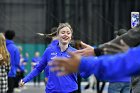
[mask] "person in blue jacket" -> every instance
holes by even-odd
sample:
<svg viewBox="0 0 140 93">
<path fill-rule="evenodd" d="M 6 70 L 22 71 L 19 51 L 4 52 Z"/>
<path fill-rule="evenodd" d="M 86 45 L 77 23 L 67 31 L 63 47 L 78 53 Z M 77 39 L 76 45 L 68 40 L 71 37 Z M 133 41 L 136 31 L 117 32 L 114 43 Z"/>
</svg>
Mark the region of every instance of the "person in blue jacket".
<svg viewBox="0 0 140 93">
<path fill-rule="evenodd" d="M 32 66 L 32 70 L 38 65 L 41 59 L 40 54 L 37 50 L 34 55 L 35 55 L 32 59 L 32 64 L 31 62 Z M 36 87 L 36 81 L 38 84 L 39 87 L 40 85 L 41 74 L 37 74 L 39 75 L 33 79 L 34 83 L 34 87 Z"/>
<path fill-rule="evenodd" d="M 23 68 L 23 72 L 21 76 L 22 76 L 23 79 L 26 72 L 27 72 L 26 65 L 28 64 L 29 60 L 29 55 L 27 51 L 25 54 L 25 57 L 23 57 L 22 68 Z"/>
<path fill-rule="evenodd" d="M 57 34 L 59 42 L 55 45 L 47 48 L 44 53 L 41 60 L 34 70 L 30 73 L 18 83 L 20 84 L 18 85 L 22 86 L 29 81 L 39 74 L 47 65 L 49 61 L 51 61 L 53 58 L 58 56 L 62 58 L 65 57 L 70 57 L 68 53 L 66 52 L 69 51 L 75 51 L 75 49 L 70 46 L 69 43 L 71 40 L 73 31 L 71 27 L 68 23 L 61 23 L 57 29 Z M 46 93 L 75 93 L 78 88 L 77 81 L 77 73 L 73 73 L 60 77 L 58 77 L 56 72 L 49 72 L 48 82 L 46 86 Z"/>
<path fill-rule="evenodd" d="M 76 72 L 78 71 L 84 73 L 82 74 L 86 74 L 87 77 L 91 75 L 92 74 L 94 74 L 96 77 L 97 78 L 101 80 L 105 80 L 109 81 L 120 78 L 129 76 L 140 75 L 140 56 L 139 58 L 140 52 L 140 46 L 134 48 L 132 48 L 128 50 L 128 51 L 124 53 L 120 53 L 113 55 L 106 55 L 98 57 L 88 56 L 90 57 L 83 57 L 77 54 L 70 52 L 69 53 L 71 57 L 72 58 L 54 58 L 52 61 L 54 62 L 50 62 L 49 65 L 52 66 L 56 66 L 51 70 L 54 71 L 61 70 L 62 66 L 63 67 L 63 71 L 59 72 L 58 71 L 59 75 L 64 75 L 70 73 Z"/>
<path fill-rule="evenodd" d="M 7 93 L 13 93 L 14 85 L 16 74 L 17 68 L 20 68 L 20 63 L 19 65 L 20 59 L 20 54 L 19 50 L 15 44 L 13 40 L 13 39 L 15 36 L 15 32 L 11 30 L 7 30 L 5 33 L 6 42 L 6 46 L 8 50 L 8 51 L 10 54 L 10 64 L 11 68 L 8 74 L 8 89 Z"/>
</svg>

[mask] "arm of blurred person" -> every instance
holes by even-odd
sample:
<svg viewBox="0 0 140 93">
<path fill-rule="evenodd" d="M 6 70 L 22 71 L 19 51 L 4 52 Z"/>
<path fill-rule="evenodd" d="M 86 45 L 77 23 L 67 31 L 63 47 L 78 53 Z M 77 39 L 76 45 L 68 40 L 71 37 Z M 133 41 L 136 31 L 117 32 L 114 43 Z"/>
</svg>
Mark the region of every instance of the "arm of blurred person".
<svg viewBox="0 0 140 93">
<path fill-rule="evenodd" d="M 129 48 L 129 46 L 122 40 L 120 40 L 120 44 L 114 43 L 106 43 L 106 45 L 104 46 L 107 46 L 103 48 L 103 54 L 114 54 L 124 52 L 128 50 Z"/>
<path fill-rule="evenodd" d="M 81 43 L 80 42 L 81 46 L 82 49 L 74 51 L 74 53 L 84 56 L 90 56 L 95 55 L 94 50 L 95 49 L 91 46 L 82 42 Z"/>
<path fill-rule="evenodd" d="M 95 48 L 83 42 L 79 43 L 81 44 L 81 48 L 83 49 L 78 50 L 77 49 L 74 53 L 78 54 L 82 56 L 98 56 L 103 55 L 103 49 L 99 48 Z"/>
<path fill-rule="evenodd" d="M 79 50 L 78 49 L 75 53 L 85 56 L 92 56 L 90 55 L 99 56 L 104 54 L 104 53 L 105 52 L 105 54 L 116 54 L 114 53 L 125 52 L 121 49 L 117 49 L 116 51 L 116 48 L 115 48 L 110 45 L 107 44 L 112 44 L 112 43 L 116 44 L 120 44 L 120 41 L 123 40 L 128 46 L 133 47 L 139 44 L 140 44 L 140 38 L 139 40 L 140 36 L 140 25 L 136 27 L 131 29 L 126 33 L 120 36 L 119 37 L 112 40 L 104 44 L 101 44 L 98 48 L 94 48 L 91 46 L 84 43 L 81 43 L 83 49 Z M 109 49 L 110 47 L 110 50 L 109 51 L 105 51 L 104 50 L 104 48 Z"/>
<path fill-rule="evenodd" d="M 61 71 L 57 74 L 60 75 L 60 76 L 63 75 L 70 73 L 79 71 L 80 73 L 84 72 L 89 74 L 88 75 L 94 74 L 95 75 L 97 79 L 104 80 L 112 80 L 112 79 L 124 77 L 129 76 L 136 75 L 140 74 L 140 56 L 139 58 L 140 52 L 140 47 L 136 47 L 136 48 L 129 49 L 128 51 L 124 53 L 120 53 L 112 56 L 110 55 L 106 55 L 98 57 L 91 57 L 93 56 L 87 57 L 83 57 L 74 53 L 70 53 L 71 57 L 72 58 L 55 58 L 52 60 L 54 61 L 49 63 L 50 66 L 54 66 L 55 67 L 50 70 L 52 71 Z"/>
<path fill-rule="evenodd" d="M 120 41 L 123 40 L 128 46 L 133 47 L 138 46 L 136 45 L 140 44 L 140 25 L 136 27 L 129 30 L 128 31 L 128 32 L 120 36 L 119 37 L 112 40 L 107 43 L 103 44 L 102 44 L 98 47 L 101 49 L 108 48 L 106 49 L 112 48 L 112 50 L 111 52 L 111 50 L 106 52 L 108 54 L 114 54 L 119 52 L 123 52 L 124 51 L 120 49 L 119 51 L 119 48 L 116 52 L 114 51 L 113 50 L 115 50 L 115 48 L 111 46 L 108 46 L 108 43 L 112 44 L 110 43 L 119 44 L 120 44 Z"/>
</svg>

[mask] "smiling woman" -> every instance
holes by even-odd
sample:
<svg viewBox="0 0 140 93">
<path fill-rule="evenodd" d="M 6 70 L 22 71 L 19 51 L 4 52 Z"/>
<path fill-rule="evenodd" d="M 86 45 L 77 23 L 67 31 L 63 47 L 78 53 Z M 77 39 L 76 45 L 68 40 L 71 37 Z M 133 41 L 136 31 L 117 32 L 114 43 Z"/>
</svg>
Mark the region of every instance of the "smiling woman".
<svg viewBox="0 0 140 93">
<path fill-rule="evenodd" d="M 61 23 L 58 28 L 57 31 L 57 35 L 59 42 L 59 44 L 61 51 L 67 50 L 65 49 L 68 48 L 68 44 L 70 43 L 72 35 L 73 30 L 72 30 L 71 26 L 67 23 Z"/>
<path fill-rule="evenodd" d="M 57 31 L 57 38 L 58 42 L 47 47 L 42 57 L 40 62 L 39 63 L 34 69 L 34 70 L 27 75 L 24 79 L 19 82 L 20 86 L 22 86 L 29 81 L 39 74 L 43 70 L 54 57 L 59 57 L 57 56 L 61 57 L 66 58 L 70 57 L 68 53 L 66 52 L 68 51 L 72 51 L 70 52 L 77 50 L 75 49 L 68 44 L 70 43 L 73 31 L 71 27 L 68 23 L 62 23 L 58 26 Z M 78 91 L 77 78 L 77 73 L 74 73 L 66 75 L 61 77 L 57 76 L 57 74 L 58 73 L 49 71 L 48 81 L 46 87 L 46 93 L 76 93 L 77 89 Z M 65 68 L 60 69 L 63 70 L 65 70 Z"/>
</svg>

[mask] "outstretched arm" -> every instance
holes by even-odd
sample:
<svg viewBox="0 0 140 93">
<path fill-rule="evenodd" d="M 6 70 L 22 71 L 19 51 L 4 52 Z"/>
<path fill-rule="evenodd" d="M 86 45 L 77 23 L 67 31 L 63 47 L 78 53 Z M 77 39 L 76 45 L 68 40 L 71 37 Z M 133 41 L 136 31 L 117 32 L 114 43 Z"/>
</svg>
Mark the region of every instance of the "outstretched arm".
<svg viewBox="0 0 140 93">
<path fill-rule="evenodd" d="M 34 69 L 35 70 L 33 70 L 24 78 L 22 78 L 24 79 L 20 81 L 19 85 L 22 86 L 27 82 L 31 80 L 40 73 L 41 73 L 43 69 L 47 66 L 48 62 L 48 61 L 47 57 L 49 52 L 48 49 L 46 49 L 42 57 L 40 62 L 39 63 Z"/>
<path fill-rule="evenodd" d="M 87 73 L 89 77 L 89 75 L 94 74 L 98 79 L 103 80 L 111 80 L 115 78 L 119 78 L 129 76 L 136 75 L 140 74 L 140 56 L 139 58 L 140 52 L 140 47 L 136 47 L 136 48 L 129 49 L 127 52 L 114 55 L 115 56 L 107 55 L 99 57 L 82 57 L 76 54 L 70 52 L 71 58 L 55 58 L 54 61 L 49 64 L 49 65 L 54 66 L 56 67 L 51 69 L 53 71 L 62 71 L 57 75 L 64 75 L 70 73 L 79 71 L 81 73 L 85 72 L 86 73 Z"/>
<path fill-rule="evenodd" d="M 123 40 L 128 46 L 133 47 L 139 44 L 140 44 L 140 25 L 136 27 L 129 30 L 128 31 L 128 32 L 120 36 L 119 37 L 112 40 L 107 43 L 111 43 L 120 44 L 120 40 Z M 105 44 L 103 44 L 98 47 L 103 48 L 105 47 Z"/>
<path fill-rule="evenodd" d="M 140 56 L 139 58 L 140 52 L 140 47 L 135 48 L 131 49 L 125 53 L 121 54 L 117 54 L 113 56 L 105 55 L 107 56 L 102 56 L 97 58 L 89 57 L 82 57 L 80 65 L 80 72 L 86 72 L 90 74 L 93 74 L 98 78 L 102 80 L 110 80 L 116 78 L 124 77 L 129 76 L 140 74 Z"/>
</svg>

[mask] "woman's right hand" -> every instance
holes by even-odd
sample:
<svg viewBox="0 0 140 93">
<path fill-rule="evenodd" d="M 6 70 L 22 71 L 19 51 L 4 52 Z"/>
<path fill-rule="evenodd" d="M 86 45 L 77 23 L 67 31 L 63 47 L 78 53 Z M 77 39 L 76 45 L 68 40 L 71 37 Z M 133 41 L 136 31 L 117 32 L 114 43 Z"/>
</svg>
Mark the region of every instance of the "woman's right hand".
<svg viewBox="0 0 140 93">
<path fill-rule="evenodd" d="M 19 83 L 19 86 L 22 87 L 23 87 L 25 83 L 24 83 L 22 79 L 21 80 Z"/>
</svg>

